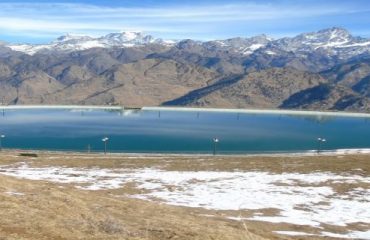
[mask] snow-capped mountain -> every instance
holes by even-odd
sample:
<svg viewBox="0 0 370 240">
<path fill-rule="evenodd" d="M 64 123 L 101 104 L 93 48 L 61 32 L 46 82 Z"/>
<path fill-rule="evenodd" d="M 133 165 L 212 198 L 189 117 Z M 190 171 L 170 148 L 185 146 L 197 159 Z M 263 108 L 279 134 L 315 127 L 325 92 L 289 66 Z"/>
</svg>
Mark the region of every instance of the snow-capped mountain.
<svg viewBox="0 0 370 240">
<path fill-rule="evenodd" d="M 298 55 L 312 54 L 316 52 L 331 57 L 336 57 L 340 59 L 348 59 L 354 56 L 362 54 L 370 54 L 370 39 L 352 36 L 348 31 L 342 28 L 333 27 L 315 32 L 305 33 L 292 37 L 287 37 L 275 40 L 264 35 L 261 35 L 249 38 L 235 38 L 224 40 L 213 41 L 202 43 L 209 49 L 223 49 L 245 55 L 250 55 L 256 52 L 263 53 L 270 55 L 278 55 L 282 52 L 291 52 Z"/>
<path fill-rule="evenodd" d="M 333 27 L 335 28 L 324 29 L 316 32 L 306 33 L 301 34 L 295 37 L 289 38 L 284 38 L 273 41 L 266 48 L 277 48 L 288 52 L 301 53 L 306 53 L 319 52 L 324 53 L 329 56 L 336 56 L 343 59 L 349 58 L 357 55 L 370 52 L 370 40 L 368 39 L 358 37 L 354 37 L 346 30 L 342 28 Z"/>
<path fill-rule="evenodd" d="M 314 32 L 305 33 L 292 37 L 287 37 L 275 40 L 264 35 L 247 38 L 238 37 L 224 40 L 203 41 L 185 40 L 179 41 L 165 40 L 147 35 L 141 32 L 131 32 L 111 33 L 101 37 L 95 37 L 68 34 L 60 37 L 49 44 L 38 45 L 24 44 L 11 44 L 5 45 L 13 50 L 23 52 L 27 54 L 32 55 L 36 53 L 52 51 L 60 51 L 67 52 L 83 50 L 100 47 L 105 48 L 120 47 L 125 48 L 137 46 L 142 46 L 154 43 L 169 46 L 175 46 L 181 48 L 194 48 L 195 51 L 201 48 L 210 51 L 223 51 L 246 56 L 251 55 L 257 51 L 259 54 L 276 55 L 286 52 L 290 52 L 304 57 L 308 54 L 319 53 L 326 56 L 341 59 L 348 59 L 357 55 L 366 54 L 370 54 L 370 40 L 359 37 L 354 37 L 345 29 L 335 27 Z"/>
<path fill-rule="evenodd" d="M 370 39 L 352 36 L 347 30 L 339 28 L 330 28 L 315 32 L 305 33 L 292 37 L 273 39 L 263 35 L 247 38 L 240 37 L 223 40 L 203 41 L 188 39 L 177 41 L 166 41 L 138 32 L 111 33 L 101 37 L 94 37 L 69 34 L 59 37 L 49 44 L 37 45 L 25 44 L 21 45 L 9 44 L 0 42 L 0 90 L 7 104 L 115 104 L 136 106 L 149 105 L 180 105 L 230 107 L 249 107 L 315 109 L 359 111 L 370 111 Z"/>
<path fill-rule="evenodd" d="M 27 54 L 32 55 L 36 53 L 48 51 L 62 51 L 67 52 L 83 50 L 100 47 L 100 48 L 123 47 L 127 47 L 140 46 L 152 43 L 164 44 L 169 45 L 173 44 L 176 42 L 166 41 L 159 39 L 155 39 L 150 35 L 146 35 L 141 32 L 123 32 L 119 33 L 111 33 L 101 37 L 96 38 L 88 36 L 77 35 L 69 34 L 59 37 L 54 41 L 49 44 L 31 45 L 33 44 L 24 44 L 6 45 L 13 50 L 23 52 Z"/>
<path fill-rule="evenodd" d="M 203 44 L 209 49 L 215 49 L 219 48 L 239 53 L 246 55 L 252 54 L 254 51 L 260 48 L 265 47 L 268 43 L 272 41 L 272 38 L 269 38 L 265 35 L 254 36 L 256 37 L 246 38 L 242 38 L 240 37 L 223 40 L 210 41 Z"/>
</svg>

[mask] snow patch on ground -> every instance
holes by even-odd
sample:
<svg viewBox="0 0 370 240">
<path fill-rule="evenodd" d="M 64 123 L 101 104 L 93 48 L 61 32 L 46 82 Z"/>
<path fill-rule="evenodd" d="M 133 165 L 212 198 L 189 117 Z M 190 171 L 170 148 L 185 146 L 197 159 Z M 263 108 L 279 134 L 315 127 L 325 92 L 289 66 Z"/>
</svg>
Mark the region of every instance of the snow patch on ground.
<svg viewBox="0 0 370 240">
<path fill-rule="evenodd" d="M 278 53 L 268 50 L 264 52 L 267 54 L 270 55 L 275 55 Z"/>
<path fill-rule="evenodd" d="M 258 49 L 263 47 L 266 45 L 262 44 L 253 44 L 247 47 L 242 50 L 243 54 L 247 55 L 252 53 Z"/>
<path fill-rule="evenodd" d="M 165 171 L 157 169 L 113 169 L 50 167 L 34 168 L 24 163 L 18 165 L 0 166 L 1 174 L 34 180 L 44 180 L 62 183 L 70 183 L 81 189 L 92 190 L 117 189 L 128 183 L 135 183 L 138 188 L 146 190 L 143 194 L 133 195 L 132 197 L 149 200 L 157 199 L 169 204 L 182 206 L 221 210 L 243 210 L 276 209 L 279 214 L 268 216 L 257 213 L 248 219 L 278 223 L 283 222 L 298 225 L 306 225 L 318 228 L 323 224 L 327 224 L 344 227 L 351 223 L 360 222 L 370 224 L 370 190 L 358 187 L 343 193 L 337 193 L 330 184 L 370 183 L 370 177 L 357 175 L 340 175 L 327 172 L 317 172 L 304 174 L 294 173 L 275 174 L 267 172 L 219 172 L 203 171 L 193 172 Z M 353 237 L 362 236 L 369 237 L 368 232 L 351 232 L 344 236 Z M 332 233 L 322 233 L 326 236 Z"/>
<path fill-rule="evenodd" d="M 13 191 L 6 191 L 5 193 L 12 196 L 23 196 L 26 194 L 22 193 Z"/>
<path fill-rule="evenodd" d="M 365 232 L 359 231 L 353 231 L 345 234 L 341 234 L 328 232 L 321 232 L 322 235 L 325 236 L 337 238 L 352 239 L 370 239 L 370 230 L 368 231 L 363 231 Z"/>
<path fill-rule="evenodd" d="M 284 235 L 295 236 L 313 236 L 316 234 L 311 234 L 303 232 L 289 231 L 273 231 L 276 233 Z"/>
<path fill-rule="evenodd" d="M 323 231 L 322 230 L 321 234 L 314 234 L 302 232 L 292 231 L 274 231 L 274 233 L 277 233 L 282 235 L 297 236 L 324 236 L 336 238 L 349 239 L 370 239 L 370 231 L 360 232 L 362 231 L 351 231 L 345 234 L 341 234 Z"/>
</svg>

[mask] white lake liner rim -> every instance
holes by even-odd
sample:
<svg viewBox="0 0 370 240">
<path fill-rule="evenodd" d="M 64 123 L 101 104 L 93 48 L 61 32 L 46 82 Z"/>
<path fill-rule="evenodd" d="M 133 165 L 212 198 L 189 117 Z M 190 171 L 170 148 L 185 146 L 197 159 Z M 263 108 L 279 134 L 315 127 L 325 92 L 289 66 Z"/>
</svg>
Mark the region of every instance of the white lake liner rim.
<svg viewBox="0 0 370 240">
<path fill-rule="evenodd" d="M 233 108 L 208 108 L 186 107 L 155 106 L 142 106 L 144 107 L 134 108 L 135 110 L 148 111 L 168 111 L 201 112 L 210 112 L 233 113 L 240 113 L 263 114 L 275 114 L 298 115 L 317 115 L 328 116 L 359 117 L 370 118 L 370 113 L 355 112 L 327 111 L 303 110 L 277 109 L 255 109 Z M 128 107 L 116 105 L 0 105 L 0 110 L 35 109 L 76 109 L 117 110 L 127 111 L 128 110 L 133 110 L 131 107 Z"/>
</svg>

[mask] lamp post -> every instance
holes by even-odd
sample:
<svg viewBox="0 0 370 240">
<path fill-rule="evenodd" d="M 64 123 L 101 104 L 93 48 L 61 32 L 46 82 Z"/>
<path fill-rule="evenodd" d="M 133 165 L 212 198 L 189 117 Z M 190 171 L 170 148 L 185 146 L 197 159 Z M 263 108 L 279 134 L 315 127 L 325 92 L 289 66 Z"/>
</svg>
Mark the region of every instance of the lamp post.
<svg viewBox="0 0 370 240">
<path fill-rule="evenodd" d="M 109 139 L 108 137 L 104 137 L 102 140 L 104 143 L 104 154 L 108 153 L 107 152 L 107 143 Z"/>
<path fill-rule="evenodd" d="M 318 143 L 318 147 L 317 151 L 318 155 L 321 151 L 321 148 L 322 144 L 326 142 L 326 139 L 324 138 L 317 138 Z"/>
<path fill-rule="evenodd" d="M 3 135 L 0 135 L 0 151 L 2 151 L 2 139 L 5 138 L 5 135 L 1 134 Z"/>
<path fill-rule="evenodd" d="M 89 143 L 87 146 L 87 152 L 90 153 L 91 151 L 91 145 Z"/>
<path fill-rule="evenodd" d="M 216 155 L 217 149 L 217 144 L 219 141 L 219 139 L 217 138 L 213 138 L 213 155 Z"/>
</svg>

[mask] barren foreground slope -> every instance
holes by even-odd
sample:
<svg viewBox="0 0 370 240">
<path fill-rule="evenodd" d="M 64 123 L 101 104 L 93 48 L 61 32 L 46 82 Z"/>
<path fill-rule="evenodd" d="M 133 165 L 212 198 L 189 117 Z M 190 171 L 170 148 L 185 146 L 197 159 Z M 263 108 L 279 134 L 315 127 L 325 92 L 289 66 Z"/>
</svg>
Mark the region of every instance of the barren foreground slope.
<svg viewBox="0 0 370 240">
<path fill-rule="evenodd" d="M 370 214 L 368 208 L 363 206 L 369 205 L 370 173 L 370 155 L 296 156 L 267 156 L 231 157 L 136 155 L 121 155 L 38 153 L 38 157 L 20 156 L 18 152 L 2 152 L 0 159 L 0 239 L 290 239 L 351 238 L 368 239 L 370 230 Z"/>
</svg>

